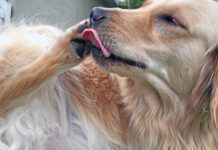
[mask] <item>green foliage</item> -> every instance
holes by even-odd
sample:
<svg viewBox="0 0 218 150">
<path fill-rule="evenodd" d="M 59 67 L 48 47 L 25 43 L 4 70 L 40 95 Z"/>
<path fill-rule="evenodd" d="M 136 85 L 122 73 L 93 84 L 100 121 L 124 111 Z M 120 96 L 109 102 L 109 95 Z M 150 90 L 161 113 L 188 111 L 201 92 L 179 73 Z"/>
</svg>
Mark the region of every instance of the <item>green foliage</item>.
<svg viewBox="0 0 218 150">
<path fill-rule="evenodd" d="M 117 5 L 120 7 L 132 9 L 140 7 L 145 0 L 123 0 L 125 1 L 120 0 L 119 4 Z"/>
</svg>

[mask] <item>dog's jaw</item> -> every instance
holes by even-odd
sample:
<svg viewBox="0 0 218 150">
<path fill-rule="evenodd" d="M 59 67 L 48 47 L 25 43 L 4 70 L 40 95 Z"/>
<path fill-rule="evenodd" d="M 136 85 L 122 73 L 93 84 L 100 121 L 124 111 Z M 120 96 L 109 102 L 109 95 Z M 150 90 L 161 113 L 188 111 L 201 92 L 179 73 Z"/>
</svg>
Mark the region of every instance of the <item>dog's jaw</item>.
<svg viewBox="0 0 218 150">
<path fill-rule="evenodd" d="M 83 33 L 83 39 L 85 39 L 89 45 L 90 48 L 92 53 L 93 58 L 97 61 L 96 62 L 102 66 L 109 68 L 109 67 L 124 66 L 135 67 L 141 69 L 146 69 L 146 66 L 142 63 L 126 57 L 119 56 L 119 50 L 115 50 L 117 49 L 111 45 L 107 44 L 109 43 L 113 43 L 113 40 L 109 37 L 111 36 L 104 35 L 108 38 L 106 40 L 104 36 L 102 36 L 100 37 L 97 31 L 93 29 L 86 29 Z"/>
</svg>

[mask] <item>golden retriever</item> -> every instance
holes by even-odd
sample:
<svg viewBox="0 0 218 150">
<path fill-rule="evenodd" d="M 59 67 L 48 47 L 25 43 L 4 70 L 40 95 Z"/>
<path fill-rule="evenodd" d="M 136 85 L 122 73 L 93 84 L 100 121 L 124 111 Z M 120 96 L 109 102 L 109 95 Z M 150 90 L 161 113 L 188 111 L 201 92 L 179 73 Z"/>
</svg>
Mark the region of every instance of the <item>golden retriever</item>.
<svg viewBox="0 0 218 150">
<path fill-rule="evenodd" d="M 25 149 L 104 150 L 185 150 L 204 150 L 216 150 L 218 146 L 218 93 L 217 88 L 218 76 L 218 3 L 212 0 L 148 0 L 141 8 L 133 10 L 127 10 L 115 8 L 93 8 L 89 22 L 84 22 L 69 29 L 65 33 L 53 27 L 44 26 L 36 27 L 21 26 L 2 29 L 0 37 L 0 68 L 1 72 L 0 81 L 0 112 L 1 116 L 0 125 L 0 149 L 7 150 Z M 92 58 L 86 56 L 91 49 Z M 97 64 L 103 69 L 99 68 Z"/>
</svg>

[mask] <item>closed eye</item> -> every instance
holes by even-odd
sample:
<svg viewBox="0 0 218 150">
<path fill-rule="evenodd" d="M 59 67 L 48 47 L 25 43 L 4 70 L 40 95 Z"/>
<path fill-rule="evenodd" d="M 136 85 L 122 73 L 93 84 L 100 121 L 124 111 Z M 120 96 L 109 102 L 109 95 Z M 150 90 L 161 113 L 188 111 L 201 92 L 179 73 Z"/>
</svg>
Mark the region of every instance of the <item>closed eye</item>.
<svg viewBox="0 0 218 150">
<path fill-rule="evenodd" d="M 159 20 L 162 21 L 162 22 L 172 26 L 184 28 L 185 30 L 185 26 L 178 21 L 178 20 L 173 17 L 169 15 L 161 15 L 160 17 L 159 15 Z"/>
</svg>

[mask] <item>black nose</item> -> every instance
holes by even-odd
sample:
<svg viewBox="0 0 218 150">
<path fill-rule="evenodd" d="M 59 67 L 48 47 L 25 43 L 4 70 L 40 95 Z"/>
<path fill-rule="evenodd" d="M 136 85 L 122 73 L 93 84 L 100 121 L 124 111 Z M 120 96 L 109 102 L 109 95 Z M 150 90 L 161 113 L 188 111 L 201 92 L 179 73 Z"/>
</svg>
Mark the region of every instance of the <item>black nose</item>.
<svg viewBox="0 0 218 150">
<path fill-rule="evenodd" d="M 107 14 L 106 10 L 102 9 L 104 8 L 98 7 L 96 7 L 92 9 L 90 17 L 91 24 L 94 24 L 99 23 L 103 21 L 107 18 Z"/>
</svg>

